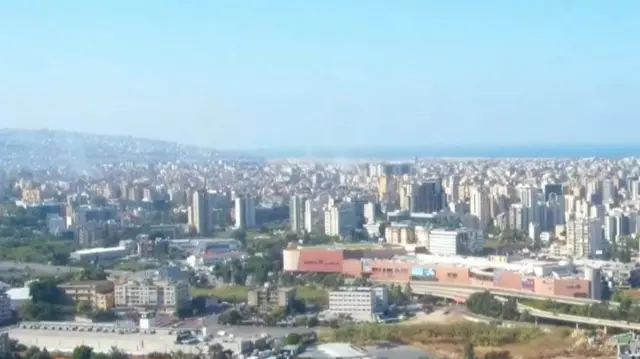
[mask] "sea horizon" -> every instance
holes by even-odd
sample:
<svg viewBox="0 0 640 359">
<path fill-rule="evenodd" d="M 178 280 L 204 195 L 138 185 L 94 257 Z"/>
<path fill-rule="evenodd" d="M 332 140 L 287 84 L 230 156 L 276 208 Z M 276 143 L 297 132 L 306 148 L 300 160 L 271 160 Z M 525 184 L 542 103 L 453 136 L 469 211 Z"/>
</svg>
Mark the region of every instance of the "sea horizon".
<svg viewBox="0 0 640 359">
<path fill-rule="evenodd" d="M 389 159 L 439 158 L 453 157 L 464 158 L 588 158 L 592 157 L 603 158 L 611 158 L 640 157 L 640 144 L 628 144 L 618 145 L 600 144 L 594 145 L 584 144 L 582 145 L 490 145 L 442 146 L 389 147 L 335 148 L 315 148 L 265 149 L 240 151 L 247 155 L 258 156 L 268 159 L 283 158 L 345 158 L 350 159 L 363 158 Z"/>
</svg>

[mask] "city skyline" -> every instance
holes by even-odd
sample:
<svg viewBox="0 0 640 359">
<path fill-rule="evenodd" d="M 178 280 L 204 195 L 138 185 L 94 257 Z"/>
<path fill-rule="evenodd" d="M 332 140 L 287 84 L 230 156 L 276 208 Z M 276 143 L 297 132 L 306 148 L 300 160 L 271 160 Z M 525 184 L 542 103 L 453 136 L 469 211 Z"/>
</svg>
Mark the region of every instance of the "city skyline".
<svg viewBox="0 0 640 359">
<path fill-rule="evenodd" d="M 640 26 L 634 21 L 640 13 L 640 4 L 624 0 L 611 7 L 593 0 L 577 3 L 492 1 L 487 3 L 403 2 L 392 5 L 381 1 L 369 1 L 365 7 L 336 1 L 309 3 L 286 1 L 264 4 L 254 1 L 227 3 L 214 1 L 175 5 L 164 1 L 115 2 L 98 4 L 69 1 L 62 5 L 40 1 L 37 6 L 16 2 L 5 5 L 0 13 L 0 34 L 0 52 L 4 65 L 0 71 L 0 127 L 43 128 L 160 139 L 227 150 L 268 149 L 296 149 L 411 148 L 504 145 L 605 145 L 634 143 L 640 108 L 634 100 L 640 93 L 639 65 L 632 44 L 640 41 Z"/>
</svg>

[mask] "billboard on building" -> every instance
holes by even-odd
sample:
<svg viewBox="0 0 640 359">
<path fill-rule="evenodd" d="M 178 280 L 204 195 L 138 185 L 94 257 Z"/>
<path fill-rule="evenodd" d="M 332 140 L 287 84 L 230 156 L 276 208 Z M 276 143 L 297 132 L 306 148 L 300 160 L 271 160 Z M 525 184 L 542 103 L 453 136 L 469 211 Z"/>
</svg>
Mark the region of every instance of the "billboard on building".
<svg viewBox="0 0 640 359">
<path fill-rule="evenodd" d="M 535 280 L 532 278 L 522 278 L 522 286 L 521 284 L 522 289 L 528 291 L 535 292 Z"/>
<path fill-rule="evenodd" d="M 343 251 L 327 250 L 301 250 L 299 258 L 298 269 L 303 272 L 342 273 L 343 259 Z"/>
<path fill-rule="evenodd" d="M 364 258 L 366 259 L 361 259 L 362 274 L 363 273 L 371 273 L 371 261 L 372 260 Z"/>
<path fill-rule="evenodd" d="M 411 279 L 414 280 L 436 280 L 436 273 L 435 269 L 426 267 L 412 267 L 411 272 Z"/>
</svg>

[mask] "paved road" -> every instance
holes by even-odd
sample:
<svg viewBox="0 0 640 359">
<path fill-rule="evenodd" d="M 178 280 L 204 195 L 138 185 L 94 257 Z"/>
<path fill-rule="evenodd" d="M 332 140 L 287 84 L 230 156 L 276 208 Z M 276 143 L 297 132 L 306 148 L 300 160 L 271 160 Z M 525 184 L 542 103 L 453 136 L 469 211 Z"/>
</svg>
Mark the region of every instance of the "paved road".
<svg viewBox="0 0 640 359">
<path fill-rule="evenodd" d="M 420 349 L 412 347 L 405 345 L 399 345 L 389 348 L 379 348 L 374 346 L 370 346 L 364 347 L 371 356 L 379 358 L 400 359 L 410 359 L 433 358 L 437 358 L 436 356 L 426 352 Z"/>
<path fill-rule="evenodd" d="M 237 325 L 232 326 L 220 325 L 217 322 L 217 315 L 214 315 L 203 318 L 203 324 L 207 329 L 208 333 L 214 334 L 221 330 L 225 331 L 232 334 L 237 337 L 251 337 L 258 336 L 264 333 L 268 334 L 274 337 L 280 337 L 285 336 L 290 333 L 307 333 L 314 330 L 306 327 L 269 327 Z"/>
<path fill-rule="evenodd" d="M 563 314 L 540 310 L 535 308 L 520 304 L 518 304 L 518 309 L 522 311 L 527 310 L 531 315 L 542 318 L 559 320 L 571 323 L 585 324 L 608 327 L 618 328 L 628 330 L 640 330 L 640 323 L 633 323 L 629 322 L 594 318 L 581 316 Z M 416 291 L 412 286 L 413 293 L 427 293 L 439 297 L 451 298 L 454 297 L 467 297 L 470 295 L 468 289 L 462 288 L 455 289 L 451 288 L 446 288 L 423 286 Z M 492 293 L 495 295 L 503 295 L 498 293 Z"/>
<path fill-rule="evenodd" d="M 640 323 L 603 319 L 556 313 L 540 310 L 526 305 L 518 304 L 518 309 L 522 311 L 527 310 L 533 316 L 541 318 L 558 320 L 571 323 L 595 325 L 596 326 L 617 328 L 627 330 L 640 330 Z"/>
<path fill-rule="evenodd" d="M 462 294 L 471 294 L 482 291 L 488 291 L 493 294 L 499 296 L 544 300 L 549 299 L 557 302 L 580 305 L 600 303 L 599 300 L 587 298 L 576 298 L 552 296 L 548 296 L 532 293 L 528 293 L 517 291 L 512 291 L 503 289 L 469 286 L 445 284 L 435 282 L 419 281 L 411 281 L 410 285 L 413 292 L 418 294 L 423 293 L 427 294 L 432 290 L 450 290 Z"/>
</svg>

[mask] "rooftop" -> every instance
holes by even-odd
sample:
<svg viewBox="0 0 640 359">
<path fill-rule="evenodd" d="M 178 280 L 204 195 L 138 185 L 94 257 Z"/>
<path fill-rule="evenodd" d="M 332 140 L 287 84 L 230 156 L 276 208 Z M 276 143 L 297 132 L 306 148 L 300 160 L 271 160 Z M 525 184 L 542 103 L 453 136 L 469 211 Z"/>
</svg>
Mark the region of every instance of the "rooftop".
<svg viewBox="0 0 640 359">
<path fill-rule="evenodd" d="M 7 290 L 7 295 L 13 300 L 26 300 L 30 298 L 30 288 L 28 287 L 21 287 L 19 288 L 12 288 Z"/>
<path fill-rule="evenodd" d="M 93 254 L 115 252 L 122 251 L 126 251 L 126 247 L 98 247 L 94 248 L 91 248 L 78 250 L 72 253 L 73 254 Z"/>
<path fill-rule="evenodd" d="M 374 286 L 370 287 L 342 286 L 331 292 L 372 292 L 376 287 Z"/>
<path fill-rule="evenodd" d="M 317 350 L 322 353 L 331 358 L 364 358 L 368 357 L 368 353 L 362 348 L 353 345 L 348 343 L 328 343 L 317 346 Z"/>
<path fill-rule="evenodd" d="M 392 246 L 386 245 L 387 246 L 380 244 L 376 243 L 362 242 L 356 243 L 338 243 L 321 245 L 305 246 L 300 246 L 297 248 L 304 249 L 311 249 L 315 248 L 320 249 L 332 249 L 337 250 L 350 249 L 354 250 L 361 249 L 376 249 L 389 248 Z"/>
<path fill-rule="evenodd" d="M 108 284 L 112 283 L 111 281 L 107 280 L 73 280 L 75 281 L 71 281 L 60 284 L 60 285 L 64 287 L 67 286 L 69 287 L 74 286 L 92 286 L 104 284 Z"/>
</svg>

